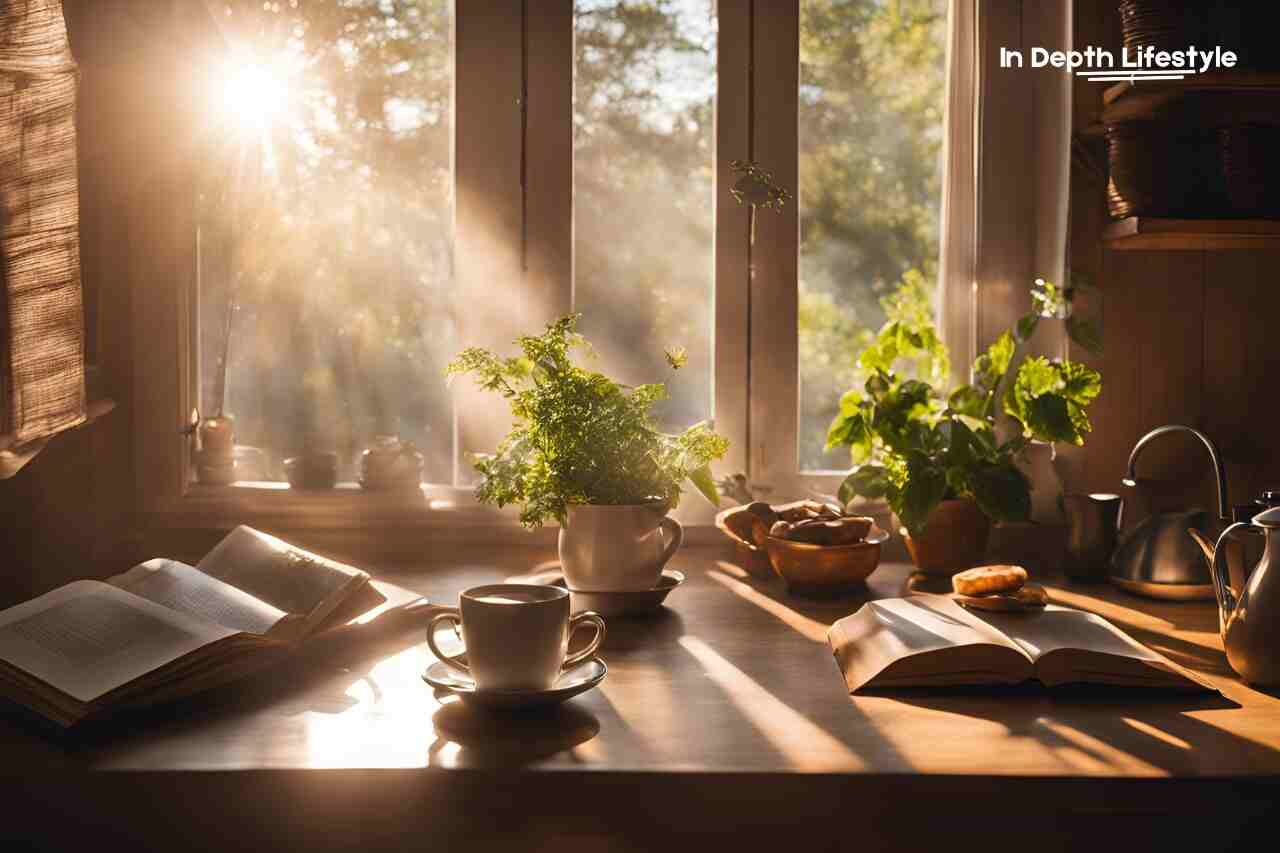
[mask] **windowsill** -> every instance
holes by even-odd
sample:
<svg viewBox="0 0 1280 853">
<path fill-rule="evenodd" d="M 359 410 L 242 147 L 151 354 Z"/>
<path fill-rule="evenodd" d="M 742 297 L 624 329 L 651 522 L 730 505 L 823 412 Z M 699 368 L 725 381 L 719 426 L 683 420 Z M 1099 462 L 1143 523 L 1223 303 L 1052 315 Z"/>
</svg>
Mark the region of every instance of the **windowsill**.
<svg viewBox="0 0 1280 853">
<path fill-rule="evenodd" d="M 293 526 L 313 527 L 422 526 L 515 523 L 515 514 L 474 503 L 468 490 L 426 485 L 417 490 L 369 491 L 354 483 L 340 483 L 332 489 L 296 489 L 283 482 L 265 481 L 239 481 L 229 485 L 190 484 L 185 495 L 152 505 L 148 510 L 154 519 L 172 526 L 186 526 L 195 528 L 222 527 L 265 517 L 288 521 Z"/>
<path fill-rule="evenodd" d="M 497 508 L 476 503 L 470 489 L 424 484 L 419 491 L 367 491 L 355 483 L 341 483 L 329 490 L 297 490 L 282 482 L 240 481 L 230 485 L 190 484 L 185 495 L 151 504 L 144 512 L 147 527 L 198 530 L 226 530 L 242 524 L 277 530 L 371 531 L 389 538 L 401 539 L 429 532 L 433 541 L 462 544 L 549 545 L 555 542 L 559 529 L 554 521 L 533 532 L 519 526 L 516 507 Z M 674 514 L 686 531 L 685 542 L 692 545 L 721 544 L 724 536 L 714 527 L 714 510 L 704 502 L 691 495 Z"/>
</svg>

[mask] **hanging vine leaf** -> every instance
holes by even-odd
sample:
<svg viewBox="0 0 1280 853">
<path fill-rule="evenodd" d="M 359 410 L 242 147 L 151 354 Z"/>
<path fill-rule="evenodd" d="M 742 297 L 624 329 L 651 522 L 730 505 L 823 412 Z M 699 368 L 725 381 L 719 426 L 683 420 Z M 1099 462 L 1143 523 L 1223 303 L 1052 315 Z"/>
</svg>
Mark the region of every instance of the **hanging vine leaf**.
<svg viewBox="0 0 1280 853">
<path fill-rule="evenodd" d="M 738 204 L 747 204 L 757 208 L 780 210 L 790 197 L 790 192 L 775 183 L 771 172 L 762 168 L 754 162 L 745 160 L 732 160 L 729 165 L 732 172 L 739 176 L 730 191 Z"/>
<path fill-rule="evenodd" d="M 1096 325 L 1089 321 L 1075 316 L 1066 318 L 1065 325 L 1069 339 L 1092 354 L 1100 354 L 1103 349 L 1103 343 L 1101 335 Z"/>
</svg>

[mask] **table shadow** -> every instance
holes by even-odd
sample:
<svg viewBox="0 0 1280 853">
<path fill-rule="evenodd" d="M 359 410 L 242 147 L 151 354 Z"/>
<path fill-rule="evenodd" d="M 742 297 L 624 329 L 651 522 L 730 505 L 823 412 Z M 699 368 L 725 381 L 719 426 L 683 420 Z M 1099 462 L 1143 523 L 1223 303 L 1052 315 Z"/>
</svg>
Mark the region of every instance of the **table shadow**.
<svg viewBox="0 0 1280 853">
<path fill-rule="evenodd" d="M 438 738 L 429 751 L 432 764 L 442 763 L 454 767 L 511 767 L 528 765 L 574 748 L 594 738 L 600 732 L 600 722 L 594 714 L 571 702 L 549 708 L 501 712 L 472 707 L 457 699 L 445 702 L 431 717 Z M 450 742 L 461 748 L 446 760 L 442 751 Z"/>
<path fill-rule="evenodd" d="M 1195 711 L 1240 709 L 1241 705 L 1216 693 L 1193 693 L 1080 686 L 1054 688 L 1051 692 L 1036 684 L 998 688 L 953 688 L 946 690 L 908 689 L 889 691 L 868 691 L 866 695 L 882 696 L 920 708 L 1002 723 L 1010 736 L 1032 738 L 1049 748 L 1074 750 L 1104 764 L 1111 759 L 1096 746 L 1100 743 L 1173 775 L 1203 775 L 1206 755 L 1230 755 L 1232 765 L 1273 766 L 1278 749 L 1224 730 L 1187 713 Z M 992 714 L 993 703 L 999 703 L 999 716 Z"/>
<path fill-rule="evenodd" d="M 606 636 L 601 653 L 626 652 L 658 645 L 668 645 L 685 633 L 684 620 L 678 612 L 665 606 L 651 613 L 614 615 L 605 617 L 606 627 Z"/>
</svg>

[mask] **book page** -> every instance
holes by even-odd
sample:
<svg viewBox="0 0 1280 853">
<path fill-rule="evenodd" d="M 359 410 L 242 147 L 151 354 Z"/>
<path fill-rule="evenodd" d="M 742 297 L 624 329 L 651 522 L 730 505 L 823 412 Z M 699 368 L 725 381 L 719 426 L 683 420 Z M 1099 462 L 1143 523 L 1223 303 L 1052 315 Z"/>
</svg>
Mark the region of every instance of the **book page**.
<svg viewBox="0 0 1280 853">
<path fill-rule="evenodd" d="M 369 576 L 360 570 L 310 553 L 242 524 L 224 538 L 196 567 L 200 571 L 239 589 L 285 613 L 303 615 L 309 625 L 318 624 L 354 590 L 368 581 Z"/>
<path fill-rule="evenodd" d="M 1075 682 L 1086 682 L 1148 686 L 1172 686 L 1205 687 L 1204 683 L 1160 654 L 1148 648 L 1096 614 L 1050 604 L 1040 613 L 982 613 L 979 617 L 1011 638 L 1036 662 L 1037 677 L 1047 685 Z"/>
<path fill-rule="evenodd" d="M 0 612 L 0 659 L 82 702 L 88 702 L 211 643 L 234 635 L 238 632 L 164 607 L 101 582 L 79 581 Z"/>
<path fill-rule="evenodd" d="M 127 572 L 109 579 L 107 583 L 174 610 L 201 617 L 216 624 L 238 631 L 261 635 L 265 635 L 287 616 L 285 612 L 184 563 L 165 559 L 152 559 L 136 566 Z"/>
<path fill-rule="evenodd" d="M 990 626 L 975 618 L 945 596 L 922 594 L 901 598 L 873 601 L 833 625 L 828 638 L 851 693 L 863 687 L 938 684 L 1015 683 L 1030 677 L 1030 660 L 1021 649 Z"/>
<path fill-rule="evenodd" d="M 1101 617 L 1087 612 L 1050 604 L 1042 612 L 1022 613 L 983 612 L 975 615 L 1003 633 L 1025 650 L 1034 661 L 1058 649 L 1081 649 L 1151 661 L 1162 661 L 1162 657 L 1127 635 Z"/>
</svg>

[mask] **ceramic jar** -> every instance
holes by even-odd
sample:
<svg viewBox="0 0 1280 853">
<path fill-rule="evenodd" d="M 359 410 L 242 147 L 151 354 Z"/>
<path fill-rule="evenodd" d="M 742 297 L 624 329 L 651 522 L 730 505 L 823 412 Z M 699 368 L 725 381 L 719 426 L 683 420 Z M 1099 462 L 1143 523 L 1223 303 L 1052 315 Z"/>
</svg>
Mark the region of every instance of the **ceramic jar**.
<svg viewBox="0 0 1280 853">
<path fill-rule="evenodd" d="M 373 445 L 361 453 L 359 482 L 366 490 L 416 489 L 420 487 L 424 465 L 424 457 L 411 442 L 402 442 L 397 435 L 377 435 L 374 440 Z"/>
<path fill-rule="evenodd" d="M 558 549 L 566 584 L 572 591 L 647 591 L 657 587 L 663 568 L 679 547 L 683 538 L 683 531 L 679 523 L 665 515 L 666 507 L 660 504 L 647 504 L 612 506 L 579 504 L 568 507 L 566 521 L 559 534 Z"/>
</svg>

